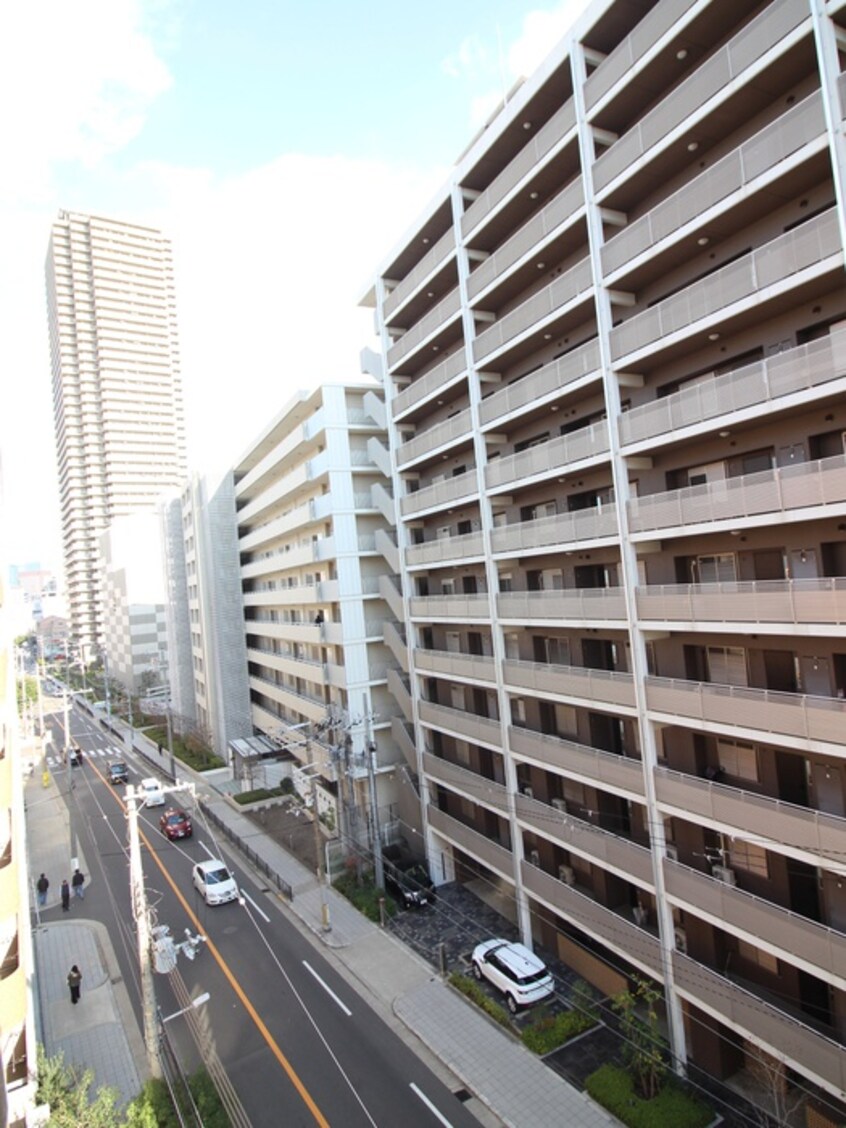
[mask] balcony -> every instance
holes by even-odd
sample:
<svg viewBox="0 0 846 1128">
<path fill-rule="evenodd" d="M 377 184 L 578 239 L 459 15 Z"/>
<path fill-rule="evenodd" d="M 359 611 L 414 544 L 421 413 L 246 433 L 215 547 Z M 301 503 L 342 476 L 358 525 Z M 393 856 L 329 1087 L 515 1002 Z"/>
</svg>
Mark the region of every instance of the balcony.
<svg viewBox="0 0 846 1128">
<path fill-rule="evenodd" d="M 473 344 L 473 356 L 477 365 L 481 365 L 496 352 L 528 332 L 540 328 L 576 305 L 587 302 L 592 294 L 593 281 L 590 259 L 586 257 L 559 276 L 551 283 L 504 315 L 476 338 Z"/>
<path fill-rule="evenodd" d="M 524 177 L 538 170 L 559 147 L 561 142 L 575 126 L 575 109 L 572 97 L 546 122 L 480 196 L 475 199 L 461 219 L 461 231 L 464 238 L 476 229 L 479 225 L 520 182 Z"/>
<path fill-rule="evenodd" d="M 591 465 L 605 460 L 610 448 L 607 422 L 603 420 L 568 434 L 555 437 L 525 450 L 491 460 L 485 468 L 485 483 L 488 490 L 494 490 L 566 473 L 571 474 L 579 473 Z"/>
<path fill-rule="evenodd" d="M 560 916 L 599 941 L 645 973 L 659 980 L 663 978 L 660 946 L 657 937 L 645 929 L 634 924 L 618 913 L 600 904 L 589 896 L 560 881 L 524 860 L 521 864 L 521 874 L 524 887 L 529 894 L 544 903 Z"/>
<path fill-rule="evenodd" d="M 846 1089 L 846 1053 L 843 1045 L 825 1036 L 722 975 L 676 951 L 673 955 L 673 968 L 676 989 L 684 998 L 757 1044 L 773 1049 L 777 1056 L 789 1064 L 795 1062 L 803 1073 L 839 1098 Z"/>
<path fill-rule="evenodd" d="M 580 390 L 589 383 L 601 380 L 598 345 L 595 338 L 533 372 L 487 396 L 480 404 L 480 419 L 483 428 L 528 407 L 533 407 L 558 398 L 566 391 Z"/>
<path fill-rule="evenodd" d="M 541 696 L 577 701 L 588 705 L 609 707 L 626 712 L 634 710 L 635 700 L 633 679 L 630 673 L 590 669 L 585 667 L 556 665 L 509 659 L 504 662 L 504 676 L 508 689 L 512 691 L 523 689 Z"/>
<path fill-rule="evenodd" d="M 247 660 L 266 671 L 275 670 L 317 685 L 325 685 L 327 680 L 326 675 L 326 667 L 320 662 L 308 660 L 253 647 L 247 647 Z"/>
<path fill-rule="evenodd" d="M 640 761 L 581 744 L 575 741 L 519 727 L 510 727 L 508 739 L 512 754 L 536 765 L 571 777 L 591 787 L 596 787 L 640 802 L 644 795 L 643 767 Z"/>
<path fill-rule="evenodd" d="M 461 309 L 460 291 L 456 288 L 434 306 L 401 336 L 397 342 L 388 349 L 387 357 L 389 369 L 393 370 L 427 343 L 434 335 L 442 330 L 450 323 L 460 317 Z"/>
<path fill-rule="evenodd" d="M 309 463 L 302 463 L 293 468 L 278 480 L 261 492 L 244 506 L 237 510 L 237 519 L 240 526 L 245 526 L 255 522 L 256 518 L 276 504 L 280 504 L 289 495 L 307 486 L 311 479 Z"/>
<path fill-rule="evenodd" d="M 412 597 L 409 601 L 409 614 L 413 620 L 421 619 L 428 622 L 458 620 L 475 623 L 490 623 L 491 612 L 488 594 L 464 595 L 441 595 Z"/>
<path fill-rule="evenodd" d="M 625 630 L 628 625 L 624 588 L 591 588 L 587 589 L 565 589 L 501 593 L 496 596 L 498 618 L 503 622 L 521 624 L 547 622 L 558 625 L 591 627 L 597 623 Z"/>
<path fill-rule="evenodd" d="M 645 679 L 648 710 L 658 723 L 675 724 L 687 721 L 713 732 L 727 732 L 756 741 L 775 742 L 802 750 L 818 750 L 842 757 L 846 752 L 846 701 L 840 699 L 665 678 L 650 676 Z"/>
<path fill-rule="evenodd" d="M 668 768 L 658 767 L 654 775 L 657 801 L 664 811 L 682 819 L 713 827 L 729 835 L 741 830 L 763 844 L 773 843 L 773 848 L 804 854 L 803 860 L 812 865 L 843 864 L 843 845 L 846 840 L 846 820 L 837 816 L 761 794 L 688 775 Z"/>
<path fill-rule="evenodd" d="M 429 673 L 463 681 L 484 684 L 494 684 L 496 679 L 496 670 L 494 657 L 445 651 L 414 648 L 414 665 L 416 673 Z"/>
<path fill-rule="evenodd" d="M 786 351 L 705 382 L 700 382 L 666 397 L 634 408 L 619 417 L 620 439 L 628 454 L 636 453 L 640 443 L 651 448 L 662 437 L 672 437 L 676 442 L 686 429 L 709 422 L 728 421 L 739 412 L 742 418 L 760 418 L 782 406 L 787 397 L 801 397 L 801 403 L 811 398 L 807 393 L 819 388 L 821 394 L 831 394 L 831 383 L 846 376 L 846 328 L 833 328 L 830 336 Z"/>
<path fill-rule="evenodd" d="M 783 522 L 789 515 L 804 520 L 830 515 L 829 506 L 838 517 L 846 511 L 846 454 L 833 457 L 726 479 L 716 482 L 634 498 L 628 504 L 630 530 L 634 540 L 641 534 L 652 534 L 658 530 L 682 535 L 704 525 L 745 521 L 758 525 Z"/>
<path fill-rule="evenodd" d="M 325 718 L 326 704 L 322 698 L 300 693 L 290 687 L 250 674 L 249 681 L 250 689 L 257 694 L 273 701 L 284 708 L 300 713 L 311 721 L 317 722 Z"/>
<path fill-rule="evenodd" d="M 539 254 L 552 237 L 581 217 L 584 200 L 584 189 L 581 179 L 577 178 L 568 185 L 549 203 L 526 222 L 492 254 L 472 272 L 467 282 L 468 296 L 471 302 L 487 287 L 503 280 L 511 269 L 528 254 Z"/>
<path fill-rule="evenodd" d="M 466 739 L 496 750 L 501 750 L 501 725 L 500 721 L 458 709 L 421 700 L 419 704 L 418 713 L 420 723 L 450 734 L 459 739 Z"/>
<path fill-rule="evenodd" d="M 470 501 L 476 497 L 478 486 L 476 470 L 471 470 L 423 487 L 412 493 L 407 494 L 400 499 L 400 511 L 403 518 L 417 516 L 429 510 L 435 511 L 465 501 Z"/>
<path fill-rule="evenodd" d="M 823 976 L 842 990 L 846 989 L 846 935 L 682 864 L 664 859 L 666 895 L 688 913 L 707 920 L 717 927 L 736 934 L 755 945 L 765 944 L 767 950 L 817 976 Z"/>
<path fill-rule="evenodd" d="M 775 296 L 796 286 L 798 279 L 816 278 L 842 268 L 838 226 L 835 208 L 812 219 L 652 306 L 633 315 L 610 333 L 611 358 L 624 364 L 637 364 L 637 354 L 711 325 L 727 322 L 736 312 L 747 312 L 751 301 L 761 305 L 763 295 Z"/>
<path fill-rule="evenodd" d="M 451 537 L 443 537 L 407 547 L 405 551 L 406 566 L 410 568 L 448 563 L 460 563 L 473 558 L 484 558 L 484 539 L 481 531 Z"/>
<path fill-rule="evenodd" d="M 257 637 L 272 639 L 283 639 L 293 643 L 300 643 L 318 645 L 322 639 L 322 626 L 304 622 L 295 622 L 256 620 L 258 619 L 247 619 L 245 625 L 248 632 Z"/>
<path fill-rule="evenodd" d="M 838 578 L 809 579 L 680 585 L 653 585 L 635 589 L 638 623 L 645 630 L 669 626 L 682 630 L 713 629 L 720 631 L 742 629 L 752 624 L 759 633 L 797 634 L 797 628 L 812 626 L 815 634 L 841 636 L 846 625 L 846 579 Z"/>
<path fill-rule="evenodd" d="M 787 50 L 790 32 L 809 17 L 807 5 L 801 0 L 783 0 L 779 4 L 769 7 L 742 28 L 735 37 L 708 58 L 682 82 L 674 88 L 596 161 L 593 172 L 595 190 L 598 194 L 614 180 L 632 169 L 643 167 L 647 162 L 646 154 L 664 145 L 675 130 L 686 122 L 690 128 L 705 116 L 709 102 L 717 96 L 727 99 L 730 92 L 750 79 L 751 73 L 760 66 L 761 59 L 776 47 Z"/>
<path fill-rule="evenodd" d="M 416 462 L 463 442 L 472 441 L 473 425 L 471 410 L 467 408 L 446 419 L 440 419 L 427 429 L 417 434 L 399 447 L 396 454 L 398 470 L 406 470 Z"/>
<path fill-rule="evenodd" d="M 509 809 L 509 793 L 505 786 L 478 773 L 425 752 L 422 759 L 422 768 L 427 777 L 472 801 L 496 811 L 504 817 L 508 817 Z"/>
<path fill-rule="evenodd" d="M 464 349 L 460 348 L 434 367 L 414 380 L 407 388 L 397 393 L 392 402 L 392 414 L 395 422 L 400 422 L 408 414 L 464 378 L 466 374 L 466 363 Z"/>
<path fill-rule="evenodd" d="M 620 876 L 650 891 L 654 889 L 651 851 L 626 838 L 607 831 L 589 822 L 566 814 L 552 806 L 522 794 L 516 794 L 515 799 L 515 816 L 525 827 L 594 864 L 600 865 L 615 872 Z"/>
<path fill-rule="evenodd" d="M 512 555 L 534 550 L 545 552 L 556 549 L 565 550 L 574 545 L 595 547 L 616 542 L 618 532 L 616 512 L 612 505 L 602 509 L 596 508 L 564 513 L 523 522 L 515 522 L 494 528 L 491 533 L 491 547 L 494 555 Z"/>
<path fill-rule="evenodd" d="M 451 227 L 420 260 L 386 297 L 383 304 L 383 315 L 385 324 L 389 325 L 396 311 L 429 279 L 446 263 L 448 258 L 454 255 L 455 244 L 453 231 Z"/>
<path fill-rule="evenodd" d="M 426 809 L 429 827 L 443 836 L 465 853 L 472 857 L 513 884 L 514 880 L 513 856 L 510 850 L 493 841 L 488 837 L 429 803 Z"/>
</svg>

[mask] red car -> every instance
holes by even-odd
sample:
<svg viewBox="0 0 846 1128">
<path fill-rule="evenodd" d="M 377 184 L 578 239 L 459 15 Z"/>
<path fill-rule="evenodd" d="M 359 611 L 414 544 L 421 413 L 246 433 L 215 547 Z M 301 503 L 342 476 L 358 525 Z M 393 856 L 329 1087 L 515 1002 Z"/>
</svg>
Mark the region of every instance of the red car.
<svg viewBox="0 0 846 1128">
<path fill-rule="evenodd" d="M 192 837 L 192 823 L 190 817 L 184 810 L 176 808 L 168 808 L 160 818 L 160 830 L 171 840 Z"/>
</svg>

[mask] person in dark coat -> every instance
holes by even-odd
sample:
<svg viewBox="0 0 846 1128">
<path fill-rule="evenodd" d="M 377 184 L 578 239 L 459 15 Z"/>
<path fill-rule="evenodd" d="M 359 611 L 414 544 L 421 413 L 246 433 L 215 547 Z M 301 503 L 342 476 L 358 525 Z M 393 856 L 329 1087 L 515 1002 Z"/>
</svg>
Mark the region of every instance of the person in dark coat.
<svg viewBox="0 0 846 1128">
<path fill-rule="evenodd" d="M 38 900 L 38 904 L 43 907 L 46 903 L 47 896 L 47 892 L 49 888 L 49 881 L 45 874 L 42 872 L 36 884 Z"/>
<path fill-rule="evenodd" d="M 67 879 L 63 879 L 61 886 L 61 902 L 63 911 L 68 911 L 70 903 L 70 888 Z"/>
<path fill-rule="evenodd" d="M 80 1000 L 80 994 L 82 975 L 77 965 L 73 965 L 67 977 L 67 980 L 70 991 L 70 998 L 72 1003 L 75 1004 Z"/>
<path fill-rule="evenodd" d="M 77 868 L 72 876 L 71 883 L 73 890 L 75 896 L 80 899 L 84 899 L 84 887 L 85 877 L 79 868 Z"/>
</svg>

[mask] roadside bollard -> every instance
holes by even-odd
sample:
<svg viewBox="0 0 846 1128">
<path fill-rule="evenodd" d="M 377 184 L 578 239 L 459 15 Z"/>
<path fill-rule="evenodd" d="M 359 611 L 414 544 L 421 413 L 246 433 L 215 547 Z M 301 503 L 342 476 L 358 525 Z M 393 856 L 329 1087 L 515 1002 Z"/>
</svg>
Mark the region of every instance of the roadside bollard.
<svg viewBox="0 0 846 1128">
<path fill-rule="evenodd" d="M 440 973 L 442 977 L 446 977 L 447 971 L 447 964 L 446 947 L 444 942 L 440 942 L 438 948 L 438 958 Z"/>
<path fill-rule="evenodd" d="M 384 928 L 386 923 L 385 912 L 385 901 L 384 897 L 379 897 L 378 905 L 379 904 L 380 927 Z"/>
<path fill-rule="evenodd" d="M 48 770 L 44 770 L 42 774 L 42 784 L 44 788 L 49 787 L 51 782 L 50 774 Z"/>
</svg>

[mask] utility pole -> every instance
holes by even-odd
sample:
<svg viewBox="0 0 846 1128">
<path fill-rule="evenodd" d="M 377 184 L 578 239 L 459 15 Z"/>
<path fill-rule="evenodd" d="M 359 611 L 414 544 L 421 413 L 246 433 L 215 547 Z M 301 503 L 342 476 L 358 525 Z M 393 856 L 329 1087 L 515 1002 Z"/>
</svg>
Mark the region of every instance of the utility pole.
<svg viewBox="0 0 846 1128">
<path fill-rule="evenodd" d="M 366 728 L 366 752 L 369 780 L 372 831 L 373 835 L 373 847 L 375 880 L 377 887 L 384 890 L 384 873 L 382 853 L 381 831 L 379 818 L 376 779 L 376 757 L 377 747 L 371 733 L 371 714 L 367 713 L 365 718 Z"/>
<path fill-rule="evenodd" d="M 314 843 L 316 858 L 317 875 L 321 896 L 321 912 L 322 928 L 325 933 L 331 931 L 329 908 L 326 891 L 323 857 L 322 839 L 319 826 L 316 783 L 317 774 L 313 771 L 311 775 L 310 785 L 312 804 L 312 813 L 314 833 Z"/>
<path fill-rule="evenodd" d="M 126 797 L 129 834 L 130 882 L 131 901 L 136 928 L 139 964 L 144 1037 L 151 1076 L 161 1079 L 162 1073 L 158 1050 L 158 1031 L 156 1017 L 156 1002 L 151 959 L 149 922 L 143 878 L 137 816 L 139 796 L 134 785 L 127 785 Z"/>
<path fill-rule="evenodd" d="M 171 777 L 175 782 L 176 778 L 173 745 L 171 711 L 170 700 L 168 699 L 166 707 L 167 743 L 169 755 L 170 771 Z"/>
<path fill-rule="evenodd" d="M 107 651 L 105 647 L 103 649 L 104 675 L 106 708 L 108 720 L 111 721 L 111 708 L 109 682 L 108 661 Z"/>
<path fill-rule="evenodd" d="M 67 686 L 65 685 L 63 692 L 64 730 L 64 756 L 69 774 L 72 769 L 70 759 L 71 748 L 69 724 L 69 706 L 68 701 Z"/>
<path fill-rule="evenodd" d="M 133 718 L 132 703 L 132 691 L 131 684 L 128 693 L 128 723 L 129 727 L 127 737 L 127 750 L 131 752 L 134 746 Z"/>
</svg>

